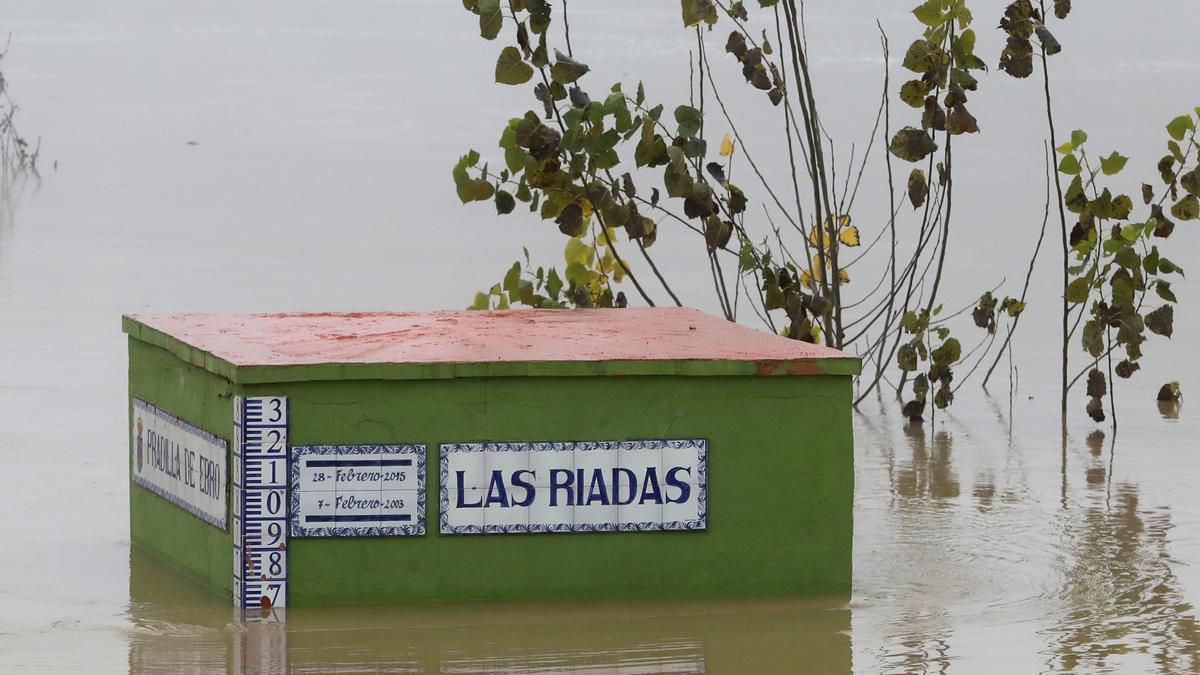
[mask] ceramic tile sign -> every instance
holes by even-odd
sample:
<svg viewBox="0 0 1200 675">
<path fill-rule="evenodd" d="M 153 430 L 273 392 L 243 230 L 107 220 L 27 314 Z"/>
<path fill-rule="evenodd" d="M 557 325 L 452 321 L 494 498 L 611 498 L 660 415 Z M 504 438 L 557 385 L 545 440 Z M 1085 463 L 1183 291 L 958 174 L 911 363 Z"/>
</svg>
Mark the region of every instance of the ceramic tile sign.
<svg viewBox="0 0 1200 675">
<path fill-rule="evenodd" d="M 484 443 L 442 444 L 440 450 L 440 533 L 445 534 L 480 534 L 670 530 L 705 530 L 707 518 L 707 441 L 697 439 L 621 441 Z"/>
<path fill-rule="evenodd" d="M 226 511 L 228 448 L 226 441 L 165 412 L 141 399 L 132 398 L 131 470 L 133 482 L 180 506 L 201 519 L 221 529 L 226 529 Z"/>
<path fill-rule="evenodd" d="M 425 507 L 425 460 L 426 446 L 418 444 L 398 445 L 343 445 L 297 446 L 292 449 L 290 510 L 290 529 L 292 537 L 377 537 L 423 535 Z"/>
</svg>

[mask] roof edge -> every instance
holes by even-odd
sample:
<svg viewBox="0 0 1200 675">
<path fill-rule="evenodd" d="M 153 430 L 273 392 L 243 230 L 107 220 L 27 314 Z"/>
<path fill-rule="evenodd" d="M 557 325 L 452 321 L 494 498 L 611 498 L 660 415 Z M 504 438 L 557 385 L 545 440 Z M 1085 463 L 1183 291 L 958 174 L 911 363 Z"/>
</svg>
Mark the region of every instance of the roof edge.
<svg viewBox="0 0 1200 675">
<path fill-rule="evenodd" d="M 239 384 L 258 384 L 311 381 L 364 380 L 414 380 L 493 377 L 751 376 L 853 376 L 861 373 L 861 359 L 849 356 L 776 360 L 688 360 L 523 361 L 419 363 L 329 363 L 281 365 L 237 365 L 212 353 L 197 348 L 169 334 L 149 326 L 128 315 L 123 315 L 121 329 L 133 339 L 165 349 L 181 360 Z"/>
</svg>

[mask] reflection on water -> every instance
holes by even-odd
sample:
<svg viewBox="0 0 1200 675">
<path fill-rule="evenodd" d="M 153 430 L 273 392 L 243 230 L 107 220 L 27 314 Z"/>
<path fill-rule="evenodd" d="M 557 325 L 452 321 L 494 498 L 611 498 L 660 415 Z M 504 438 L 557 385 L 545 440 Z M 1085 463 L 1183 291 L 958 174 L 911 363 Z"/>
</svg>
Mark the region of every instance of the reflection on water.
<svg viewBox="0 0 1200 675">
<path fill-rule="evenodd" d="M 391 607 L 293 608 L 264 615 L 254 612 L 243 615 L 135 547 L 130 552 L 130 604 L 129 667 L 131 671 L 220 670 L 248 673 L 280 671 L 294 672 L 579 673 L 818 672 L 848 672 L 850 668 L 849 612 L 843 600 L 796 600 L 548 603 Z"/>
<path fill-rule="evenodd" d="M 1066 561 L 1062 584 L 1052 595 L 1063 604 L 1056 623 L 1043 631 L 1050 643 L 1048 667 L 1054 670 L 1091 673 L 1114 667 L 1113 658 L 1136 653 L 1148 658 L 1158 672 L 1194 672 L 1200 668 L 1200 635 L 1194 609 L 1172 568 L 1176 563 L 1169 552 L 1168 535 L 1173 527 L 1170 508 L 1145 509 L 1139 505 L 1139 487 L 1129 482 L 1110 483 L 1115 444 L 1105 448 L 1105 432 L 1094 431 L 1087 438 L 1088 456 L 1085 466 L 1087 492 L 1077 507 L 1063 514 L 1060 526 L 1066 540 L 1063 552 Z"/>
</svg>

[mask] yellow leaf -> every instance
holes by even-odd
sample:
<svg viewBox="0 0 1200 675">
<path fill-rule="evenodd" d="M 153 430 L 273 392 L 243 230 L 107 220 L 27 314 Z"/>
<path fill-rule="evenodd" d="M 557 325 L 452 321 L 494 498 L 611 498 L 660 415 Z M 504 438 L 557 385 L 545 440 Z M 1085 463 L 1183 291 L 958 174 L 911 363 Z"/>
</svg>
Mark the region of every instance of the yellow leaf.
<svg viewBox="0 0 1200 675">
<path fill-rule="evenodd" d="M 581 238 L 577 237 L 573 237 L 568 240 L 564 250 L 564 257 L 567 265 L 577 262 L 586 267 L 590 266 L 592 262 L 594 254 L 594 249 Z"/>
<path fill-rule="evenodd" d="M 849 283 L 850 279 L 848 273 L 844 270 L 839 270 L 838 273 L 839 285 L 844 285 Z"/>
<path fill-rule="evenodd" d="M 822 340 L 821 336 L 822 332 L 820 326 L 814 324 L 811 329 L 811 333 L 814 339 L 814 344 L 821 344 Z"/>
<path fill-rule="evenodd" d="M 719 153 L 721 157 L 727 157 L 732 155 L 734 151 L 734 143 L 730 135 L 726 134 L 722 140 Z"/>
<path fill-rule="evenodd" d="M 819 238 L 822 236 L 822 232 L 815 227 L 810 232 L 809 239 L 810 243 L 814 246 L 827 248 L 832 239 L 832 233 L 827 223 L 823 233 L 823 240 Z"/>
<path fill-rule="evenodd" d="M 839 237 L 840 242 L 845 245 L 851 247 L 856 247 L 860 245 L 860 238 L 858 229 L 855 225 L 846 227 L 840 232 Z"/>
<path fill-rule="evenodd" d="M 801 270 L 800 281 L 802 287 L 808 287 L 812 279 L 811 273 L 807 270 Z"/>
</svg>

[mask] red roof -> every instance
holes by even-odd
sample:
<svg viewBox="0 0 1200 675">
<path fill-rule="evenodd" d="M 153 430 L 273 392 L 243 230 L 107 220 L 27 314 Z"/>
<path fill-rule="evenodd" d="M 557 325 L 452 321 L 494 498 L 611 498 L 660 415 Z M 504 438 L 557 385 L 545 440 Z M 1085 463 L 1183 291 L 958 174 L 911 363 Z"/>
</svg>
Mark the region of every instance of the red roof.
<svg viewBox="0 0 1200 675">
<path fill-rule="evenodd" d="M 458 363 L 705 360 L 710 361 L 783 361 L 854 358 L 831 348 L 791 340 L 686 308 L 632 308 L 624 309 L 326 313 L 302 313 L 235 315 L 205 314 L 133 315 L 128 318 L 237 366 L 283 366 L 325 364 L 431 364 Z"/>
</svg>

